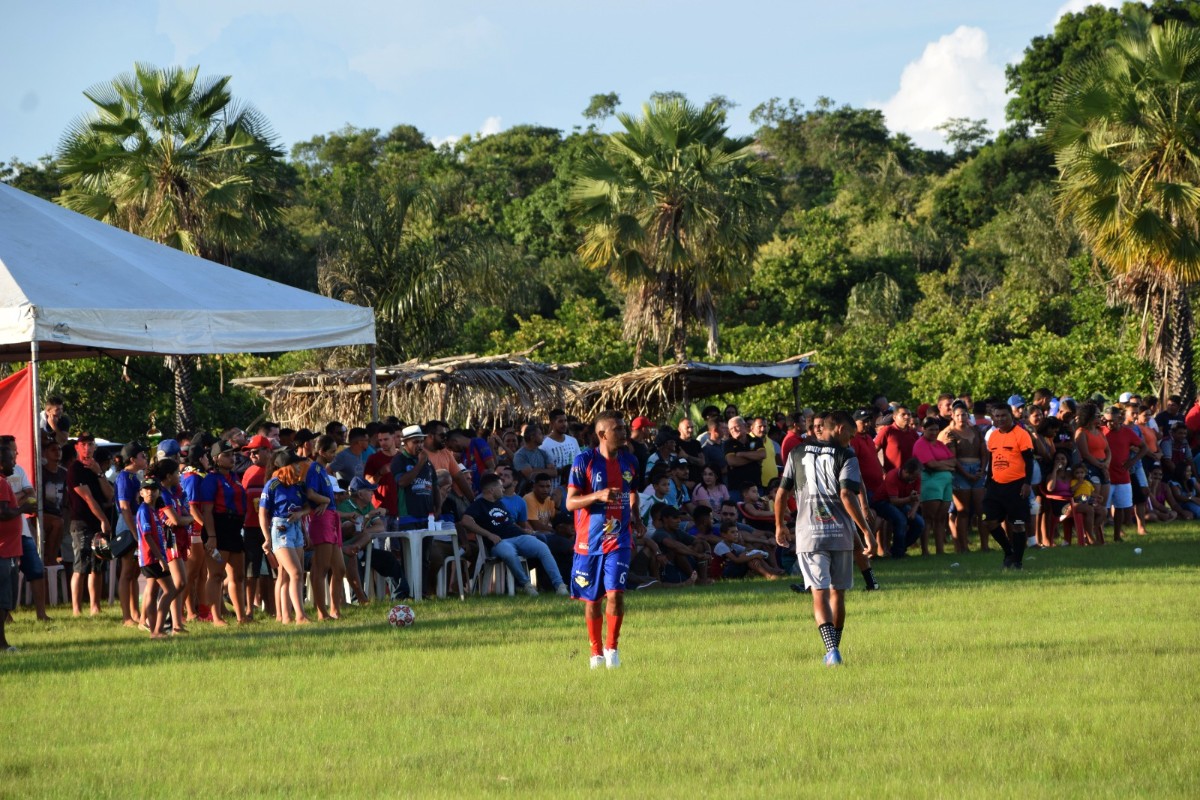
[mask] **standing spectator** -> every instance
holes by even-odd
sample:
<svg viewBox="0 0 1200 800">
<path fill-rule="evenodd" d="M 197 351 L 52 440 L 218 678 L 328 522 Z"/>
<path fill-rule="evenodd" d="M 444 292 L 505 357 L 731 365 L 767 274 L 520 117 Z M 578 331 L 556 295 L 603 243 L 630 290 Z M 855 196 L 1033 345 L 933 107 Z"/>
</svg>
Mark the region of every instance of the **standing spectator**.
<svg viewBox="0 0 1200 800">
<path fill-rule="evenodd" d="M 986 478 L 982 473 L 982 460 L 983 438 L 973 424 L 971 412 L 963 405 L 954 408 L 951 425 L 944 430 L 938 438 L 950 447 L 955 459 L 952 483 L 953 497 L 956 512 L 953 531 L 956 552 L 967 552 L 969 533 L 976 523 L 981 511 Z M 981 551 L 989 550 L 986 535 L 981 528 Z"/>
<path fill-rule="evenodd" d="M 638 462 L 638 476 L 647 476 L 649 472 L 647 464 L 651 453 L 650 448 L 655 429 L 654 423 L 648 418 L 644 416 L 639 416 L 634 418 L 631 424 L 631 432 L 628 441 L 628 445 Z M 644 487 L 640 482 L 637 488 L 639 492 Z"/>
<path fill-rule="evenodd" d="M 786 463 L 791 450 L 796 446 L 803 442 L 807 429 L 805 416 L 803 412 L 797 411 L 790 414 L 788 418 L 789 422 L 789 428 L 781 443 L 780 450 L 781 463 Z"/>
<path fill-rule="evenodd" d="M 29 504 L 35 503 L 35 491 L 24 469 L 18 464 L 14 464 L 13 472 L 6 477 L 14 495 L 16 504 L 23 512 L 20 520 L 22 553 L 20 557 L 19 570 L 29 585 L 33 596 L 36 616 L 39 621 L 49 621 L 46 611 L 46 591 L 44 563 L 38 552 L 37 543 L 30 530 L 28 519 L 25 515 L 31 510 Z M 10 435 L 2 435 L 0 439 L 0 446 L 11 449 L 14 461 L 20 456 L 15 437 Z"/>
<path fill-rule="evenodd" d="M 428 458 L 436 470 L 445 470 L 450 474 L 455 492 L 469 502 L 475 495 L 470 477 L 465 473 L 458 461 L 453 450 L 448 446 L 450 431 L 448 424 L 440 420 L 431 420 L 425 424 L 424 429 L 426 436 L 424 443 Z"/>
<path fill-rule="evenodd" d="M 695 427 L 690 417 L 685 415 L 677 425 L 676 457 L 685 459 L 688 466 L 688 480 L 693 484 L 699 483 L 701 479 L 701 471 L 705 463 L 701 444 L 694 437 Z"/>
<path fill-rule="evenodd" d="M 314 506 L 309 519 L 309 537 L 313 550 L 311 573 L 315 609 L 318 621 L 339 620 L 343 596 L 344 560 L 341 556 L 341 521 L 336 510 L 336 493 L 333 489 L 327 469 L 337 451 L 337 444 L 330 436 L 322 435 L 317 440 L 315 457 L 304 474 L 307 501 Z"/>
<path fill-rule="evenodd" d="M 389 472 L 394 485 L 400 494 L 406 517 L 411 521 L 401 526 L 423 528 L 429 515 L 436 515 L 441 503 L 436 493 L 436 469 L 432 463 L 425 443 L 427 436 L 420 425 L 410 425 L 403 429 L 401 447 L 391 461 Z"/>
<path fill-rule="evenodd" d="M 67 486 L 71 519 L 70 528 L 73 556 L 73 573 L 71 581 L 72 609 L 74 617 L 80 615 L 85 575 L 92 616 L 101 614 L 100 601 L 104 563 L 94 555 L 92 547 L 94 538 L 98 535 L 110 536 L 112 528 L 102 504 L 113 500 L 113 488 L 103 477 L 103 472 L 95 458 L 95 437 L 89 433 L 81 433 L 75 443 L 77 457 L 68 471 Z"/>
<path fill-rule="evenodd" d="M 1109 407 L 1107 415 L 1108 429 L 1105 434 L 1111 455 L 1109 470 L 1110 480 L 1110 500 L 1113 516 L 1113 541 L 1122 541 L 1124 528 L 1131 522 L 1134 499 L 1131 471 L 1148 452 L 1145 443 L 1124 422 L 1124 410 L 1119 406 Z M 1144 536 L 1144 529 L 1137 531 Z"/>
<path fill-rule="evenodd" d="M 249 456 L 249 466 L 243 473 L 241 481 L 246 493 L 247 506 L 243 534 L 246 564 L 246 600 L 247 618 L 253 618 L 253 610 L 261 601 L 266 614 L 273 616 L 275 612 L 273 582 L 263 546 L 266 540 L 264 531 L 260 527 L 258 511 L 259 501 L 267 480 L 272 457 L 272 444 L 266 437 L 260 434 L 250 439 L 242 450 Z"/>
<path fill-rule="evenodd" d="M 0 480 L 0 651 L 17 652 L 6 638 L 5 628 L 9 613 L 14 609 L 20 559 L 22 552 L 20 517 L 22 512 L 7 480 Z M 14 473 L 15 457 L 10 446 L 0 446 L 0 474 L 6 479 Z"/>
<path fill-rule="evenodd" d="M 1087 402 L 1078 407 L 1078 426 L 1074 437 L 1075 447 L 1081 461 L 1088 469 L 1088 479 L 1094 486 L 1096 491 L 1093 501 L 1098 508 L 1107 509 L 1110 486 L 1110 465 L 1113 457 L 1106 437 L 1099 429 L 1100 417 L 1098 406 L 1091 402 Z"/>
<path fill-rule="evenodd" d="M 728 431 L 726 422 L 718 417 L 713 417 L 708 420 L 707 438 L 702 445 L 702 453 L 705 459 L 705 463 L 712 467 L 723 482 L 725 481 L 728 467 L 725 457 L 725 443 L 728 437 Z"/>
<path fill-rule="evenodd" d="M 651 474 L 655 472 L 655 468 L 660 464 L 666 466 L 673 465 L 676 450 L 677 438 L 677 433 L 673 430 L 663 427 L 656 435 L 654 442 L 654 451 L 648 456 L 645 466 L 646 470 Z"/>
<path fill-rule="evenodd" d="M 750 435 L 761 443 L 765 454 L 761 464 L 761 472 L 757 483 L 758 487 L 768 487 L 772 481 L 779 477 L 779 449 L 777 443 L 767 435 L 767 423 L 765 417 L 754 417 L 750 424 Z"/>
<path fill-rule="evenodd" d="M 336 446 L 339 450 L 347 445 L 347 438 L 348 430 L 346 426 L 339 421 L 330 421 L 325 428 L 324 433 L 333 439 Z"/>
<path fill-rule="evenodd" d="M 64 530 L 64 514 L 67 498 L 67 469 L 61 465 L 61 446 L 56 442 L 48 442 L 43 447 L 44 466 L 42 472 L 42 519 L 45 529 L 43 539 L 43 551 L 46 563 L 53 565 L 62 563 L 62 546 Z"/>
<path fill-rule="evenodd" d="M 303 462 L 287 450 L 283 450 L 275 456 L 273 474 L 265 486 L 259 502 L 260 529 L 271 534 L 264 544 L 266 554 L 276 554 L 280 569 L 280 588 L 277 606 L 280 622 L 287 625 L 291 620 L 289 610 L 294 610 L 296 624 L 305 624 L 311 620 L 305 615 L 302 599 L 302 588 L 304 584 L 303 550 L 309 542 L 300 522 L 308 513 L 304 500 L 304 483 L 296 465 Z"/>
<path fill-rule="evenodd" d="M 497 459 L 486 437 L 475 435 L 474 431 L 464 429 L 458 432 L 460 441 L 464 442 L 463 453 L 463 464 L 471 479 L 473 491 L 477 494 L 479 490 L 481 478 L 483 474 L 496 471 Z"/>
<path fill-rule="evenodd" d="M 1169 430 L 1174 422 L 1183 423 L 1185 420 L 1182 407 L 1183 400 L 1181 396 L 1177 395 L 1172 395 L 1167 398 L 1165 406 L 1154 418 L 1159 430 L 1164 432 Z"/>
<path fill-rule="evenodd" d="M 46 398 L 44 408 L 40 416 L 40 433 L 45 441 L 52 441 L 61 447 L 67 444 L 69 437 L 69 429 L 70 421 L 64 412 L 65 405 L 63 397 L 53 395 Z"/>
<path fill-rule="evenodd" d="M 828 667 L 842 664 L 840 647 L 845 618 L 844 596 L 853 583 L 854 550 L 861 549 L 864 554 L 874 551 L 873 536 L 860 503 L 861 481 L 858 460 L 849 444 L 855 432 L 854 422 L 847 411 L 835 411 L 827 417 L 829 441 L 806 444 L 788 460 L 776 498 L 776 544 L 786 549 L 794 538 L 799 566 L 812 593 L 814 618 L 826 651 L 824 662 Z M 786 493 L 795 490 L 797 511 L 794 537 L 785 525 Z M 855 541 L 859 531 L 865 541 L 865 548 Z M 802 474 L 798 474 L 798 466 L 803 466 Z"/>
<path fill-rule="evenodd" d="M 757 486 L 761 477 L 762 461 L 767 457 L 761 441 L 751 436 L 746 421 L 737 415 L 728 421 L 730 438 L 724 443 L 724 453 L 728 471 L 726 483 L 735 502 L 741 502 L 742 488 L 749 483 Z"/>
<path fill-rule="evenodd" d="M 222 440 L 214 444 L 211 451 L 213 460 L 215 485 L 213 516 L 220 558 L 227 590 L 233 604 L 237 622 L 242 625 L 248 621 L 245 585 L 245 546 L 243 538 L 243 525 L 250 507 L 246 490 L 233 471 L 235 461 L 233 445 L 226 441 Z"/>
<path fill-rule="evenodd" d="M 138 533 L 137 516 L 142 494 L 141 483 L 148 465 L 147 450 L 141 443 L 132 442 L 123 446 L 122 455 L 125 465 L 118 475 L 115 485 L 115 492 L 118 514 L 115 534 L 128 531 L 136 537 Z M 139 557 L 136 548 L 121 558 L 118 568 L 118 594 L 124 626 L 136 627 L 139 622 L 137 603 L 139 574 Z"/>
<path fill-rule="evenodd" d="M 395 427 L 386 423 L 381 425 L 377 435 L 377 450 L 367 460 L 364 466 L 364 479 L 375 486 L 374 501 L 376 506 L 384 509 L 388 517 L 388 530 L 395 530 L 398 517 L 407 515 L 407 511 L 403 506 L 402 494 L 398 490 L 396 481 L 391 470 L 391 465 L 397 453 L 395 438 L 397 431 Z M 413 437 L 419 439 L 422 445 L 425 434 L 416 426 L 417 435 Z"/>
<path fill-rule="evenodd" d="M 330 465 L 329 472 L 335 476 L 341 485 L 348 487 L 355 477 L 363 477 L 366 463 L 369 457 L 368 452 L 368 438 L 366 429 L 362 427 L 356 427 L 349 430 L 346 439 L 346 447 L 339 451 Z"/>
<path fill-rule="evenodd" d="M 912 448 L 921 435 L 915 428 L 912 422 L 912 415 L 906 406 L 901 405 L 896 408 L 892 415 L 893 420 L 892 424 L 878 429 L 875 438 L 876 449 L 882 454 L 883 468 L 887 471 L 901 468 L 912 456 Z"/>
<path fill-rule="evenodd" d="M 580 454 L 581 449 L 578 441 L 567 433 L 568 425 L 567 415 L 560 409 L 554 409 L 549 412 L 549 430 L 539 447 L 549 455 L 551 463 L 559 473 L 552 481 L 552 489 L 559 489 L 566 481 L 575 458 Z"/>
<path fill-rule="evenodd" d="M 199 437 L 187 448 L 187 463 L 181 482 L 191 515 L 195 521 L 191 538 L 191 548 L 186 564 L 188 593 L 197 596 L 199 607 L 199 618 L 208 620 L 218 627 L 226 626 L 221 588 L 224 569 L 217 546 L 216 527 L 213 515 L 213 505 L 216 493 L 216 478 L 208 471 L 210 466 L 210 450 L 204 446 L 203 437 Z"/>
<path fill-rule="evenodd" d="M 938 418 L 930 417 L 924 421 L 922 438 L 914 446 L 912 455 L 922 463 L 922 515 L 933 530 L 937 555 L 944 555 L 944 550 L 949 508 L 952 498 L 952 480 L 956 463 L 954 455 L 948 446 L 939 440 L 940 422 Z M 928 555 L 928 535 L 922 539 L 922 555 Z"/>
<path fill-rule="evenodd" d="M 514 455 L 513 464 L 514 472 L 519 475 L 522 485 L 528 486 L 544 475 L 553 482 L 556 478 L 557 472 L 547 452 L 540 447 L 544 437 L 540 425 L 530 424 L 525 429 L 522 436 L 522 445 Z"/>
</svg>

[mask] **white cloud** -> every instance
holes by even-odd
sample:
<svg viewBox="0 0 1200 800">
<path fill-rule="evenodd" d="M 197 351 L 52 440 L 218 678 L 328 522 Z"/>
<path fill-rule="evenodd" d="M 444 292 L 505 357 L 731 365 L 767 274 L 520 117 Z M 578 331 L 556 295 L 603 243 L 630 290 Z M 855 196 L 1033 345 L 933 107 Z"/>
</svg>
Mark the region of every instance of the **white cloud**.
<svg viewBox="0 0 1200 800">
<path fill-rule="evenodd" d="M 1112 9 L 1120 6 L 1120 0 L 1067 0 L 1058 10 L 1050 23 L 1052 29 L 1062 17 L 1068 13 L 1077 13 L 1092 5 L 1102 5 Z"/>
<path fill-rule="evenodd" d="M 481 139 L 502 132 L 502 118 L 499 116 L 488 116 L 481 125 L 476 135 Z M 432 136 L 428 139 L 435 147 L 439 147 L 444 144 L 453 144 L 471 134 L 463 134 L 465 135 L 437 136 Z"/>
<path fill-rule="evenodd" d="M 901 76 L 899 90 L 890 100 L 878 105 L 884 112 L 889 128 L 909 134 L 919 146 L 928 148 L 944 146 L 943 136 L 934 127 L 953 117 L 987 120 L 989 129 L 996 130 L 1003 126 L 1006 97 L 1003 65 L 989 58 L 987 34 L 977 27 L 960 26 L 953 32 L 927 45 L 920 57 L 906 66 Z"/>
<path fill-rule="evenodd" d="M 458 68 L 478 63 L 496 35 L 493 25 L 485 17 L 477 17 L 459 25 L 445 28 L 430 36 L 427 31 L 407 29 L 380 46 L 366 47 L 350 55 L 349 67 L 361 73 L 378 88 L 386 91 L 402 89 L 410 78 L 427 73 Z"/>
</svg>

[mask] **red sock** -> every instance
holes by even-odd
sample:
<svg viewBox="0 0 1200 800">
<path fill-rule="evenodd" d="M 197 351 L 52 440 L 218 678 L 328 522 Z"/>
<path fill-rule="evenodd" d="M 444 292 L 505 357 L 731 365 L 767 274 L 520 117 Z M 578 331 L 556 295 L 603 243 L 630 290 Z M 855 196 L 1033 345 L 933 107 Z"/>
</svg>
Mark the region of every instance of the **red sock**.
<svg viewBox="0 0 1200 800">
<path fill-rule="evenodd" d="M 588 616 L 586 619 L 591 650 L 591 656 L 597 656 L 602 655 L 601 635 L 603 618 Z"/>
<path fill-rule="evenodd" d="M 607 618 L 607 636 L 606 649 L 617 649 L 617 645 L 619 637 L 621 624 L 623 619 L 623 615 L 609 615 Z"/>
</svg>

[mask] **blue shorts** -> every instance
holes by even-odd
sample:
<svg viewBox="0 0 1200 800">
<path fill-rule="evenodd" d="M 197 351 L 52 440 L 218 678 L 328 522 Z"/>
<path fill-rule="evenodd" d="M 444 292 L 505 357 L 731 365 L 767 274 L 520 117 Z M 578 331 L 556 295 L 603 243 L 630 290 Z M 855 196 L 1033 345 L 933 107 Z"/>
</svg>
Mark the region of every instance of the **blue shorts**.
<svg viewBox="0 0 1200 800">
<path fill-rule="evenodd" d="M 273 548 L 285 548 L 300 549 L 304 547 L 304 535 L 300 523 L 289 523 L 286 518 L 273 518 L 271 534 Z"/>
<path fill-rule="evenodd" d="M 45 577 L 44 565 L 42 559 L 38 553 L 36 542 L 32 537 L 22 536 L 22 544 L 23 550 L 20 560 L 19 568 L 27 582 L 37 581 Z"/>
<path fill-rule="evenodd" d="M 964 491 L 978 489 L 984 489 L 986 485 L 986 478 L 982 473 L 982 465 L 978 463 L 969 463 L 965 464 L 961 464 L 962 469 L 970 475 L 970 478 L 964 476 L 956 470 L 953 475 L 953 490 Z"/>
<path fill-rule="evenodd" d="M 631 561 L 632 549 L 620 549 L 609 553 L 598 555 L 588 555 L 574 554 L 570 584 L 571 597 L 593 602 L 610 591 L 624 591 Z"/>
</svg>

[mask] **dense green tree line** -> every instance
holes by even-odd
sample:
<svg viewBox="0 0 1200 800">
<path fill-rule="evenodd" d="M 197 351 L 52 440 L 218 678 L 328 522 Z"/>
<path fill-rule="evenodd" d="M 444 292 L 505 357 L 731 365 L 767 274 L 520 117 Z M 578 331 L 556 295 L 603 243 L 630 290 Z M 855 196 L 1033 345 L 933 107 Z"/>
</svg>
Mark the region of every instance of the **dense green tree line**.
<svg viewBox="0 0 1200 800">
<path fill-rule="evenodd" d="M 832 100 L 767 99 L 751 111 L 756 135 L 743 141 L 726 135 L 726 97 L 695 104 L 676 92 L 659 92 L 640 110 L 611 92 L 582 101 L 581 124 L 568 132 L 528 124 L 438 145 L 409 124 L 386 131 L 350 127 L 316 136 L 269 160 L 270 210 L 248 231 L 210 240 L 225 263 L 283 282 L 377 308 L 381 359 L 508 351 L 543 342 L 541 358 L 585 362 L 578 375 L 591 379 L 642 363 L 712 352 L 728 360 L 772 360 L 815 350 L 817 366 L 802 383 L 803 400 L 812 405 L 859 403 L 877 392 L 921 402 L 944 390 L 1003 395 L 1044 385 L 1079 395 L 1120 389 L 1159 390 L 1163 370 L 1147 358 L 1146 310 L 1112 288 L 1126 268 L 1099 254 L 1095 232 L 1055 191 L 1064 163 L 1043 131 L 1063 111 L 1062 77 L 1089 68 L 1134 24 L 1173 22 L 1189 31 L 1200 16 L 1200 1 L 1157 2 L 1068 14 L 1009 68 L 1009 128 L 992 133 L 981 120 L 947 120 L 947 151 L 924 151 L 903 134 L 889 131 L 881 111 L 840 105 Z M 0 165 L 0 179 L 53 200 L 79 191 L 68 147 L 40 163 Z M 362 354 L 340 351 L 224 361 L 226 373 L 349 363 Z M 98 398 L 80 391 L 78 416 L 120 436 L 137 435 L 141 422 L 107 411 Z M 763 412 L 791 406 L 790 385 L 756 387 L 738 400 Z M 211 425 L 218 410 L 252 417 L 252 401 L 237 395 L 198 412 Z M 75 373 L 93 382 L 107 368 L 55 365 L 55 378 L 65 390 Z M 1174 313 L 1193 291 L 1191 272 L 1171 284 Z M 211 394 L 216 360 L 203 359 L 197 377 Z M 1190 199 L 1194 174 L 1175 176 L 1179 195 Z M 597 125 L 616 114 L 619 131 L 602 135 Z M 1193 228 L 1196 211 L 1180 201 L 1174 207 Z M 1198 128 L 1194 108 L 1182 120 Z"/>
</svg>

